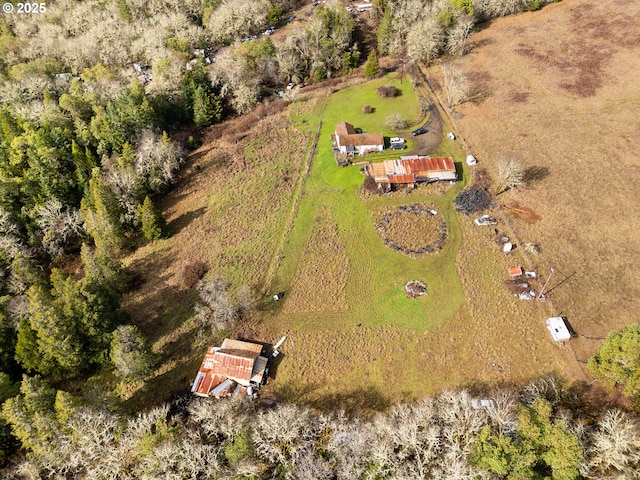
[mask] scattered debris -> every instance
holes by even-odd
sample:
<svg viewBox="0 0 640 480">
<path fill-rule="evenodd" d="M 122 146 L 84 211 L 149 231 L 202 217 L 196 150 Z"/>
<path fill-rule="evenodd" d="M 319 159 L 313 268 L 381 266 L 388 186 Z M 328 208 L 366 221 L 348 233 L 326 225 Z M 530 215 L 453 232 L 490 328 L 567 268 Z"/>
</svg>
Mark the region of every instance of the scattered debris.
<svg viewBox="0 0 640 480">
<path fill-rule="evenodd" d="M 513 279 L 513 277 L 517 277 L 523 275 L 523 271 L 522 267 L 512 267 L 510 268 L 509 269 L 509 274 Z"/>
<path fill-rule="evenodd" d="M 533 255 L 537 255 L 541 252 L 538 246 L 532 243 L 528 242 L 524 244 L 524 249 L 526 253 Z"/>
<path fill-rule="evenodd" d="M 488 215 L 484 215 L 474 220 L 474 224 L 478 226 L 485 226 L 496 225 L 498 221 L 494 218 Z"/>
<path fill-rule="evenodd" d="M 425 295 L 427 292 L 427 287 L 425 283 L 421 281 L 417 280 L 412 280 L 407 283 L 404 288 L 405 292 L 408 296 L 412 298 L 416 298 L 419 296 Z"/>
</svg>

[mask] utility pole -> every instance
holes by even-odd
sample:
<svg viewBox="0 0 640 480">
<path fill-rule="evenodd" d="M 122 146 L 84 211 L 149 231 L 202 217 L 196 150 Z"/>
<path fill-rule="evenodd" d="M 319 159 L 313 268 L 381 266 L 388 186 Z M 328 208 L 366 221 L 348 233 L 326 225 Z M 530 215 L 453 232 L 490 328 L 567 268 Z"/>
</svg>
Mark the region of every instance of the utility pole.
<svg viewBox="0 0 640 480">
<path fill-rule="evenodd" d="M 545 289 L 550 279 L 554 272 L 554 268 L 553 267 L 550 269 L 550 273 L 543 286 L 541 290 L 539 296 L 538 294 L 537 300 L 541 300 L 543 296 L 544 292 Z"/>
</svg>

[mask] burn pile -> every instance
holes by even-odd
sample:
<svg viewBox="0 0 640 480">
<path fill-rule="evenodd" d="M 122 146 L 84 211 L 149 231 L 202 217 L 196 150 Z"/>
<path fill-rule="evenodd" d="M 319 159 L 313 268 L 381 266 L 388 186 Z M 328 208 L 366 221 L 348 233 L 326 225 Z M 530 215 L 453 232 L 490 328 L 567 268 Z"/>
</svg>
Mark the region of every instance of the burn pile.
<svg viewBox="0 0 640 480">
<path fill-rule="evenodd" d="M 491 200 L 490 196 L 485 189 L 477 185 L 473 186 L 460 192 L 456 197 L 454 201 L 457 211 L 461 212 L 467 215 L 471 215 L 488 209 L 491 205 Z"/>
</svg>

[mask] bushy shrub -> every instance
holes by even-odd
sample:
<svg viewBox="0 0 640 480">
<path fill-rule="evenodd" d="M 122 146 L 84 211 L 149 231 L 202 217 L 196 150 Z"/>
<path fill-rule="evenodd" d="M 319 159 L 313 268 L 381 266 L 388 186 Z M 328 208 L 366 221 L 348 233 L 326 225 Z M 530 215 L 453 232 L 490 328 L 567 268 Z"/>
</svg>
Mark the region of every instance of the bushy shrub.
<svg viewBox="0 0 640 480">
<path fill-rule="evenodd" d="M 392 98 L 396 96 L 398 92 L 396 87 L 394 86 L 380 86 L 382 87 L 378 87 L 377 92 L 378 96 L 384 98 Z"/>
</svg>

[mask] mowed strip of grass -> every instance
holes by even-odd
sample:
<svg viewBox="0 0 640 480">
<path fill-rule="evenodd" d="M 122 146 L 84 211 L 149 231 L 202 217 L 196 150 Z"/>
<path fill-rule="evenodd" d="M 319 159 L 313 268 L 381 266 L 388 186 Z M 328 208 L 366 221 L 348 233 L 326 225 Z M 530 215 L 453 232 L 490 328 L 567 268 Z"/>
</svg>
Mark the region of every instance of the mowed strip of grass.
<svg viewBox="0 0 640 480">
<path fill-rule="evenodd" d="M 285 306 L 287 292 L 326 287 L 332 280 L 322 276 L 337 269 L 341 256 L 325 255 L 326 270 L 320 269 L 315 277 L 307 277 L 307 285 L 292 285 L 304 257 L 303 253 L 314 240 L 312 233 L 319 212 L 329 209 L 348 259 L 342 267 L 348 271 L 344 290 L 348 307 L 340 311 L 323 310 L 321 305 L 310 305 L 305 308 L 273 307 L 263 324 L 271 336 L 288 333 L 290 340 L 285 346 L 285 358 L 278 368 L 275 388 L 288 398 L 302 401 L 325 408 L 346 397 L 353 398 L 356 391 L 387 391 L 375 397 L 380 405 L 386 405 L 384 398 L 389 394 L 394 400 L 425 394 L 434 383 L 424 384 L 423 352 L 414 337 L 451 319 L 464 303 L 464 293 L 456 269 L 456 255 L 462 243 L 462 236 L 452 201 L 465 181 L 448 188 L 429 186 L 415 190 L 408 195 L 403 192 L 384 196 L 365 196 L 360 190 L 364 178 L 357 165 L 344 168 L 336 166 L 331 150 L 330 136 L 339 122 L 346 121 L 371 133 L 383 131 L 386 137 L 396 133 L 382 130 L 386 115 L 401 112 L 409 122 L 417 120 L 419 114 L 417 98 L 408 80 L 401 84 L 392 75 L 340 91 L 332 95 L 322 115 L 323 123 L 315 159 L 305 185 L 298 213 L 273 284 L 273 290 L 285 292 Z M 375 228 L 372 215 L 378 208 L 423 203 L 434 206 L 447 224 L 448 238 L 442 251 L 419 258 L 410 258 L 385 246 Z M 409 299 L 403 292 L 404 283 L 419 278 L 427 283 L 428 295 L 418 299 Z M 377 86 L 394 84 L 402 94 L 392 99 L 377 98 Z M 441 148 L 459 159 L 463 156 L 450 143 Z M 371 105 L 376 113 L 365 115 L 360 113 L 363 104 Z M 391 377 L 403 378 L 390 389 L 387 383 Z"/>
</svg>

